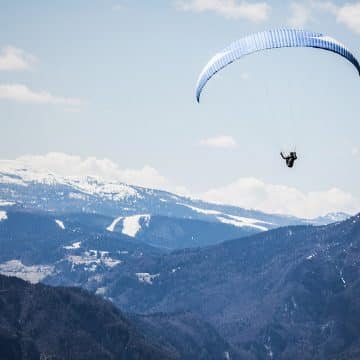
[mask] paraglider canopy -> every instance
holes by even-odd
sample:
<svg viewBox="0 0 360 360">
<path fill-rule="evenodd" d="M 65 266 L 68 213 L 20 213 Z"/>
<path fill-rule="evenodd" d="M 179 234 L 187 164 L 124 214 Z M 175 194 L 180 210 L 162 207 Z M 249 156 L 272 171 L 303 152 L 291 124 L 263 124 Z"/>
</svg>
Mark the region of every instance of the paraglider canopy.
<svg viewBox="0 0 360 360">
<path fill-rule="evenodd" d="M 358 61 L 347 47 L 331 37 L 320 33 L 312 32 L 308 32 L 303 30 L 289 29 L 284 28 L 261 32 L 247 36 L 233 43 L 222 51 L 216 54 L 208 63 L 204 68 L 201 73 L 198 80 L 196 90 L 196 98 L 199 103 L 202 91 L 206 84 L 217 72 L 233 62 L 241 58 L 246 55 L 262 50 L 287 47 L 310 47 L 330 51 L 343 57 L 355 66 L 360 76 L 360 66 Z"/>
</svg>

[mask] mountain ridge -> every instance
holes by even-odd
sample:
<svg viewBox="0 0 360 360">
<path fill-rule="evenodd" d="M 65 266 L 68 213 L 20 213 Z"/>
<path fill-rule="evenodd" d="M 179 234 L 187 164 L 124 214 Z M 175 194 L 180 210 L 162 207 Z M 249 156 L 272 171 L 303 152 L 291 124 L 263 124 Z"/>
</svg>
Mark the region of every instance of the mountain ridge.
<svg viewBox="0 0 360 360">
<path fill-rule="evenodd" d="M 356 294 L 360 293 L 359 270 L 360 226 L 360 214 L 343 222 L 317 227 L 311 225 L 280 228 L 243 238 L 239 241 L 233 240 L 201 249 L 190 249 L 180 250 L 151 259 L 144 258 L 117 274 L 110 274 L 104 281 L 114 302 L 130 311 L 146 314 L 186 310 L 200 314 L 207 321 L 238 351 L 244 352 L 249 359 L 271 359 L 270 350 L 274 358 L 285 359 L 290 358 L 315 359 L 356 358 L 360 351 L 358 313 L 360 316 L 360 303 Z M 156 276 L 150 284 L 139 283 L 134 275 L 140 269 Z M 301 343 L 306 343 L 306 351 L 301 347 Z M 126 282 L 126 289 L 121 285 Z M 147 299 L 140 302 L 136 299 Z"/>
<path fill-rule="evenodd" d="M 182 218 L 204 220 L 229 224 L 239 227 L 256 229 L 262 231 L 282 226 L 300 224 L 324 224 L 330 222 L 344 220 L 348 215 L 340 212 L 336 217 L 324 216 L 309 220 L 281 214 L 270 214 L 254 209 L 249 209 L 223 204 L 210 203 L 197 199 L 178 195 L 165 191 L 130 185 L 117 181 L 109 181 L 93 176 L 61 176 L 48 171 L 31 170 L 12 161 L 4 161 L 0 162 L 0 205 L 16 204 L 24 207 L 47 211 L 67 212 L 72 211 L 95 213 L 110 216 L 114 218 L 145 214 Z"/>
</svg>

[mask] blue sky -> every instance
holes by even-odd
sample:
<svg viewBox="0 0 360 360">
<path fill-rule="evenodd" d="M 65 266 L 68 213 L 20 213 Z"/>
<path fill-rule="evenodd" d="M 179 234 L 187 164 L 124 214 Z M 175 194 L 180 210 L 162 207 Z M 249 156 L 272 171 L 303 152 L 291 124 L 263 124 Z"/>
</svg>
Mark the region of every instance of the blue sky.
<svg viewBox="0 0 360 360">
<path fill-rule="evenodd" d="M 358 109 L 360 80 L 352 66 L 336 55 L 312 49 L 283 49 L 250 56 L 230 66 L 210 82 L 205 90 L 201 104 L 196 103 L 194 93 L 197 78 L 202 68 L 212 55 L 243 35 L 280 26 L 293 26 L 326 33 L 346 44 L 360 58 L 360 2 L 299 1 L 295 2 L 275 1 L 196 0 L 168 1 L 30 1 L 3 0 L 0 18 L 2 29 L 0 36 L 0 113 L 2 121 L 0 159 L 15 159 L 25 155 L 39 166 L 53 167 L 57 171 L 105 173 L 110 159 L 113 176 L 124 181 L 183 192 L 209 200 L 309 217 L 335 210 L 357 211 L 360 207 L 359 171 L 360 151 Z M 295 168 L 289 171 L 279 159 L 279 151 L 291 149 L 294 145 L 298 149 L 299 161 Z M 80 164 L 72 169 L 63 168 L 67 155 Z"/>
</svg>

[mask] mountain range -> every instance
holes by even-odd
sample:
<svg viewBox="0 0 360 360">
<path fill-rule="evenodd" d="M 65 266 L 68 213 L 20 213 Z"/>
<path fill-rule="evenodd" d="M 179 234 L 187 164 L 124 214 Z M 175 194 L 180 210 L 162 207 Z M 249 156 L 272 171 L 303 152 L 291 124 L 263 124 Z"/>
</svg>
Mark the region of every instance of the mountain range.
<svg viewBox="0 0 360 360">
<path fill-rule="evenodd" d="M 110 232 L 119 232 L 156 246 L 171 250 L 179 248 L 202 246 L 233 238 L 237 238 L 283 226 L 307 224 L 320 225 L 342 220 L 350 216 L 343 213 L 330 214 L 325 216 L 310 220 L 276 214 L 267 214 L 260 211 L 231 206 L 209 203 L 199 200 L 181 196 L 163 191 L 128 185 L 120 182 L 108 181 L 95 177 L 66 177 L 57 175 L 53 173 L 29 168 L 24 168 L 22 164 L 15 161 L 0 161 L 0 206 L 14 206 L 18 208 L 56 213 L 60 216 L 65 213 L 68 218 L 69 213 L 80 214 L 96 214 L 101 216 L 95 221 L 101 229 L 106 229 Z M 89 218 L 88 224 L 93 222 L 94 218 Z M 85 215 L 81 218 L 86 222 Z"/>
<path fill-rule="evenodd" d="M 10 210 L 0 223 L 1 273 L 21 277 L 35 283 L 40 281 L 50 284 L 82 287 L 110 301 L 119 308 L 131 314 L 139 332 L 148 336 L 153 344 L 174 353 L 174 348 L 180 358 L 196 358 L 193 353 L 187 357 L 180 354 L 189 354 L 189 349 L 205 350 L 207 337 L 213 336 L 217 344 L 223 344 L 220 352 L 232 354 L 231 358 L 262 359 L 294 357 L 304 359 L 357 358 L 360 347 L 358 334 L 360 313 L 359 283 L 360 216 L 325 226 L 293 226 L 276 229 L 206 247 L 178 250 L 169 252 L 129 238 L 124 235 L 105 231 L 101 235 L 92 229 L 80 228 L 67 229 L 65 225 L 56 221 L 52 214 Z M 79 238 L 87 240 L 79 244 Z M 188 333 L 199 334 L 198 338 Z M 178 339 L 178 332 L 184 337 Z M 191 345 L 190 338 L 196 345 Z"/>
<path fill-rule="evenodd" d="M 131 327 L 151 349 L 167 356 L 184 359 L 341 359 L 357 359 L 360 355 L 359 251 L 360 247 L 360 217 L 340 213 L 309 220 L 205 202 L 176 195 L 167 192 L 142 188 L 93 178 L 66 178 L 25 169 L 2 168 L 0 174 L 0 274 L 22 278 L 34 284 L 41 283 L 54 286 L 80 287 L 122 311 Z M 55 303 L 50 302 L 45 306 L 51 312 Z"/>
<path fill-rule="evenodd" d="M 360 351 L 360 303 L 359 298 L 360 280 L 360 215 L 343 222 L 320 227 L 308 226 L 285 227 L 238 240 L 229 241 L 206 248 L 179 250 L 166 255 L 139 259 L 134 263 L 125 265 L 122 269 L 106 275 L 103 284 L 107 293 L 119 307 L 128 311 L 145 314 L 168 313 L 186 310 L 199 315 L 208 322 L 246 359 L 289 359 L 354 359 L 359 357 Z M 146 272 L 141 282 L 136 275 L 139 271 Z"/>
</svg>

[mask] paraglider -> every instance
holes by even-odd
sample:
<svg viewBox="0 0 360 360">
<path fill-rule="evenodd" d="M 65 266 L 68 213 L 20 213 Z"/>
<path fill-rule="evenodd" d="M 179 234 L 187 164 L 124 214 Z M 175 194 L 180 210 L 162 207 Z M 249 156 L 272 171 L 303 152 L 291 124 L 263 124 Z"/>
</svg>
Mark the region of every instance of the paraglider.
<svg viewBox="0 0 360 360">
<path fill-rule="evenodd" d="M 245 37 L 233 43 L 222 51 L 213 56 L 203 69 L 199 76 L 196 88 L 196 99 L 199 104 L 200 98 L 203 90 L 208 81 L 218 72 L 230 64 L 246 55 L 259 51 L 288 47 L 309 47 L 329 51 L 341 56 L 350 62 L 356 69 L 360 76 L 360 65 L 358 61 L 352 53 L 347 47 L 331 37 L 320 33 L 301 30 L 283 28 L 256 33 Z M 291 152 L 287 157 L 282 152 L 281 155 L 289 168 L 292 168 L 297 157 L 296 152 Z"/>
<path fill-rule="evenodd" d="M 292 168 L 294 165 L 295 160 L 297 160 L 297 155 L 295 151 L 294 152 L 290 152 L 289 155 L 286 156 L 282 153 L 284 152 L 280 152 L 281 157 L 286 161 L 286 165 L 290 168 Z"/>
</svg>

